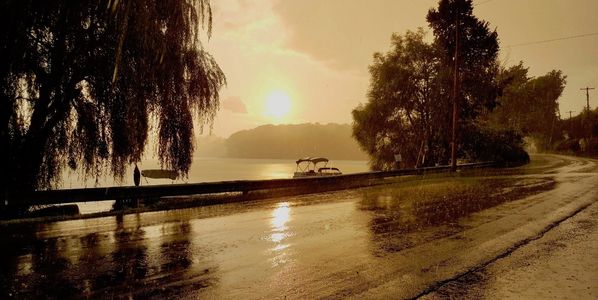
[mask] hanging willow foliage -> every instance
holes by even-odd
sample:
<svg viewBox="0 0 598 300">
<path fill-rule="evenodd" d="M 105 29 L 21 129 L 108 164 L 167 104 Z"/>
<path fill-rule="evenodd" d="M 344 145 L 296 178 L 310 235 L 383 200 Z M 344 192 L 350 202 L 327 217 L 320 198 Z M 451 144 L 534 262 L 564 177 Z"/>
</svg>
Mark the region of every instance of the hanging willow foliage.
<svg viewBox="0 0 598 300">
<path fill-rule="evenodd" d="M 80 170 L 88 177 L 96 177 L 108 171 L 117 178 L 122 178 L 128 165 L 140 161 L 151 129 L 156 129 L 158 155 L 162 164 L 185 175 L 190 167 L 193 150 L 194 118 L 200 126 L 211 123 L 219 104 L 219 90 L 225 83 L 225 76 L 211 55 L 203 49 L 200 37 L 203 31 L 210 37 L 212 16 L 209 0 L 133 0 L 71 1 L 22 0 L 1 2 L 0 23 L 4 32 L 0 37 L 0 147 L 3 170 L 0 174 L 0 183 L 4 192 L 50 188 L 59 183 L 61 171 L 65 166 Z"/>
</svg>

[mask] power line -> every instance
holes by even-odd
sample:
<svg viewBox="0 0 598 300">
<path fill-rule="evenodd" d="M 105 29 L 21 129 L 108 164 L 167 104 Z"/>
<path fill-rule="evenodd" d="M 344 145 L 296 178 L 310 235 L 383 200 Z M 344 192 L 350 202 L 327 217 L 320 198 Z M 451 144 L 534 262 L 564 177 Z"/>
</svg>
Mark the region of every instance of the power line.
<svg viewBox="0 0 598 300">
<path fill-rule="evenodd" d="M 487 0 L 485 1 L 479 2 L 474 4 L 473 6 L 476 7 L 474 6 L 479 6 L 490 2 L 494 0 Z"/>
<path fill-rule="evenodd" d="M 598 31 L 593 33 L 583 34 L 578 35 L 568 36 L 558 38 L 543 40 L 523 43 L 510 45 L 506 47 L 517 47 L 531 45 L 537 44 L 546 43 L 563 40 L 573 39 L 587 37 L 598 35 Z M 484 0 L 486 1 L 478 2 L 473 4 L 474 7 L 486 4 L 495 0 Z"/>
<path fill-rule="evenodd" d="M 557 41 L 573 39 L 587 37 L 594 36 L 598 35 L 598 31 L 594 33 L 590 33 L 586 34 L 575 35 L 557 38 L 544 40 L 529 42 L 517 44 L 510 45 L 505 47 L 510 48 L 524 46 L 538 44 L 547 43 Z"/>
</svg>

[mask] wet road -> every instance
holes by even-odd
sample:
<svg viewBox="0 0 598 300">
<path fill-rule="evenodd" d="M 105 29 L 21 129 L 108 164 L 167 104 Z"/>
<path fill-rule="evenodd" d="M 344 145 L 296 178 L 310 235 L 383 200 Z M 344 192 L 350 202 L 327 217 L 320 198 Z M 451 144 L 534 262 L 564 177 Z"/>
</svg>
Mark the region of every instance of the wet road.
<svg viewBox="0 0 598 300">
<path fill-rule="evenodd" d="M 303 196 L 169 211 L 32 225 L 1 225 L 0 298 L 197 298 L 337 298 L 341 297 L 370 298 L 410 298 L 430 294 L 527 244 L 598 201 L 598 162 L 594 160 L 539 154 L 527 167 L 451 177 L 432 176 L 423 180 L 406 180 L 392 185 Z"/>
<path fill-rule="evenodd" d="M 560 224 L 542 236 L 519 248 L 515 249 L 510 255 L 500 258 L 485 266 L 454 280 L 449 281 L 433 292 L 423 297 L 425 299 L 598 299 L 598 202 L 595 203 Z"/>
</svg>

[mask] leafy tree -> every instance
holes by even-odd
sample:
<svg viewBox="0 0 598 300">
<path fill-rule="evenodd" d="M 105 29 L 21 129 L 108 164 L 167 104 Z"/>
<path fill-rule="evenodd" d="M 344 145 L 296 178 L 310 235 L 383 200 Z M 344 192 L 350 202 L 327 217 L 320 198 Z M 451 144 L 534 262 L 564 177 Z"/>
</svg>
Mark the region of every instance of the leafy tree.
<svg viewBox="0 0 598 300">
<path fill-rule="evenodd" d="M 529 101 L 529 105 L 522 109 L 527 112 L 527 125 L 523 132 L 542 140 L 542 145 L 547 149 L 553 142 L 557 133 L 557 128 L 559 117 L 559 105 L 558 101 L 566 85 L 566 78 L 561 71 L 553 70 L 545 75 L 535 78 L 530 81 L 531 96 Z"/>
<path fill-rule="evenodd" d="M 528 76 L 528 69 L 524 67 L 522 62 L 517 65 L 504 70 L 499 74 L 499 81 L 506 83 L 502 94 L 498 101 L 498 107 L 489 115 L 490 125 L 496 128 L 505 127 L 521 132 L 523 135 L 535 138 L 543 148 L 547 149 L 550 143 L 554 141 L 559 131 L 558 101 L 564 89 L 566 82 L 566 76 L 560 71 L 553 70 L 545 75 L 536 78 Z"/>
<path fill-rule="evenodd" d="M 523 137 L 519 131 L 502 127 L 497 128 L 486 126 L 482 126 L 477 123 L 470 123 L 464 129 L 464 135 L 468 137 L 463 140 L 461 157 L 471 161 L 493 161 L 502 166 L 509 166 L 522 165 L 529 162 L 529 156 L 524 149 L 524 142 Z"/>
<path fill-rule="evenodd" d="M 65 166 L 83 171 L 86 176 L 98 176 L 107 170 L 116 177 L 123 177 L 127 165 L 140 160 L 148 140 L 148 131 L 154 129 L 157 134 L 157 149 L 161 163 L 184 174 L 189 170 L 193 148 L 194 117 L 201 125 L 211 122 L 218 106 L 219 89 L 225 82 L 224 74 L 210 54 L 203 50 L 200 38 L 203 28 L 210 34 L 212 17 L 209 2 L 202 0 L 136 0 L 64 1 L 23 0 L 19 1 L 3 1 L 0 5 L 0 26 L 4 29 L 0 39 L 0 122 L 0 163 L 3 167 L 0 178 L 2 192 L 44 189 L 59 183 L 61 171 Z"/>
<path fill-rule="evenodd" d="M 408 166 L 417 165 L 424 156 L 423 165 L 431 165 L 437 163 L 445 164 L 449 161 L 452 123 L 453 72 L 457 23 L 459 28 L 459 52 L 458 67 L 460 71 L 459 109 L 460 117 L 460 133 L 475 126 L 475 120 L 479 115 L 493 109 L 501 87 L 496 80 L 498 69 L 497 57 L 499 48 L 497 33 L 488 29 L 488 23 L 477 19 L 473 14 L 472 4 L 471 0 L 440 0 L 438 8 L 428 11 L 427 20 L 434 34 L 434 41 L 431 45 L 424 42 L 422 30 L 415 33 L 409 32 L 403 37 L 396 35 L 392 37 L 393 49 L 387 55 L 375 54 L 373 64 L 370 68 L 371 79 L 368 104 L 360 106 L 353 111 L 354 123 L 354 135 L 362 147 L 372 158 L 372 167 L 379 169 L 391 168 L 393 161 L 393 153 L 400 153 Z M 459 149 L 461 158 L 474 151 L 464 148 L 474 145 L 464 140 L 469 137 L 462 134 Z"/>
<path fill-rule="evenodd" d="M 591 110 L 588 113 L 587 107 L 583 107 L 578 113 L 570 118 L 568 117 L 560 120 L 559 125 L 560 130 L 566 132 L 569 139 L 573 139 L 578 140 L 578 139 L 587 138 L 589 134 L 595 138 L 598 137 L 598 108 Z M 591 134 L 588 128 L 591 124 Z"/>
<path fill-rule="evenodd" d="M 527 105 L 526 88 L 529 82 L 528 69 L 524 67 L 522 61 L 519 64 L 506 69 L 501 70 L 498 75 L 498 81 L 503 83 L 502 94 L 498 101 L 496 109 L 489 114 L 490 122 L 494 127 L 502 127 L 506 126 L 517 131 L 522 132 L 525 114 L 521 113 L 522 109 L 521 105 Z"/>
<path fill-rule="evenodd" d="M 563 140 L 555 140 L 553 148 L 558 151 L 579 155 L 589 155 L 594 157 L 598 157 L 598 108 L 588 111 L 587 107 L 584 107 L 577 115 L 560 121 L 559 123 L 559 127 L 562 131 L 567 133 Z"/>
<path fill-rule="evenodd" d="M 353 112 L 353 133 L 363 150 L 370 154 L 372 167 L 376 169 L 388 169 L 392 167 L 395 153 L 400 153 L 407 165 L 412 166 L 417 163 L 418 155 L 424 146 L 437 147 L 436 138 L 443 135 L 438 132 L 439 127 L 435 125 L 445 117 L 444 110 L 445 103 L 438 101 L 440 88 L 438 78 L 439 62 L 437 49 L 424 41 L 425 32 L 421 29 L 416 32 L 407 32 L 404 36 L 393 34 L 391 39 L 392 49 L 386 54 L 374 53 L 374 62 L 369 69 L 371 76 L 370 88 L 368 94 L 369 102 L 356 108 Z"/>
<path fill-rule="evenodd" d="M 427 20 L 434 34 L 436 44 L 440 49 L 442 63 L 446 69 L 444 73 L 445 86 L 443 93 L 444 97 L 450 98 L 452 94 L 453 70 L 455 55 L 457 25 L 458 29 L 459 54 L 457 62 L 460 80 L 459 99 L 461 119 L 466 123 L 481 113 L 495 106 L 497 97 L 501 89 L 495 79 L 499 70 L 497 59 L 499 50 L 498 35 L 496 31 L 490 31 L 488 22 L 477 19 L 473 14 L 472 0 L 440 0 L 437 9 L 432 9 L 428 12 Z"/>
</svg>

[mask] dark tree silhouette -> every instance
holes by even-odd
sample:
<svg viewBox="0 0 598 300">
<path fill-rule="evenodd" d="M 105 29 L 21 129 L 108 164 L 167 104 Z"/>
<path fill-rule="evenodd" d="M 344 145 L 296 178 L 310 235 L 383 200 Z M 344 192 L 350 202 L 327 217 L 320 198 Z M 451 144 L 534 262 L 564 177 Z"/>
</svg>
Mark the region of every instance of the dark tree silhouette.
<svg viewBox="0 0 598 300">
<path fill-rule="evenodd" d="M 501 71 L 499 75 L 499 82 L 504 82 L 505 86 L 496 108 L 489 116 L 490 125 L 495 128 L 506 127 L 517 131 L 536 140 L 536 145 L 545 150 L 550 150 L 550 143 L 560 139 L 560 129 L 558 112 L 559 106 L 558 101 L 566 85 L 566 76 L 560 71 L 554 70 L 542 76 L 536 77 L 529 77 L 527 68 L 521 63 Z"/>
<path fill-rule="evenodd" d="M 424 41 L 423 31 L 407 32 L 403 37 L 393 34 L 391 51 L 384 55 L 374 54 L 374 62 L 370 67 L 371 77 L 367 103 L 356 108 L 353 112 L 354 123 L 353 130 L 354 136 L 371 158 L 371 166 L 375 169 L 389 169 L 393 164 L 395 153 L 400 153 L 406 166 L 447 164 L 450 154 L 453 82 L 457 23 L 459 30 L 459 53 L 458 67 L 460 71 L 459 109 L 460 113 L 458 154 L 460 158 L 475 160 L 497 160 L 504 156 L 508 156 L 505 160 L 517 159 L 524 162 L 528 154 L 523 153 L 521 136 L 515 132 L 503 132 L 484 127 L 479 121 L 479 116 L 486 116 L 495 106 L 503 86 L 497 77 L 499 68 L 497 58 L 499 48 L 497 33 L 489 30 L 487 22 L 479 20 L 473 15 L 472 0 L 439 0 L 438 8 L 428 11 L 427 19 L 435 37 L 431 45 Z M 496 147 L 503 142 L 506 147 Z"/>
<path fill-rule="evenodd" d="M 208 0 L 132 0 L 68 1 L 23 0 L 19 1 L 3 1 L 0 5 L 0 25 L 3 32 L 0 36 L 0 147 L 0 182 L 3 192 L 9 192 L 51 188 L 59 182 L 63 167 L 82 170 L 87 177 L 97 176 L 107 171 L 121 179 L 127 166 L 140 160 L 148 140 L 148 132 L 154 129 L 157 135 L 157 148 L 161 164 L 185 174 L 189 170 L 193 148 L 194 118 L 201 126 L 211 122 L 218 107 L 219 88 L 225 83 L 224 74 L 210 54 L 203 50 L 200 37 L 203 32 L 211 33 L 211 10 Z"/>
<path fill-rule="evenodd" d="M 392 48 L 387 54 L 375 53 L 373 63 L 369 68 L 371 79 L 368 95 L 369 101 L 353 110 L 353 134 L 360 145 L 371 157 L 371 166 L 375 169 L 388 169 L 393 166 L 394 154 L 400 153 L 407 166 L 413 166 L 418 163 L 418 156 L 423 150 L 424 145 L 428 149 L 429 157 L 444 150 L 441 143 L 438 143 L 438 137 L 443 136 L 440 124 L 448 123 L 446 111 L 447 103 L 442 101 L 439 74 L 441 67 L 438 50 L 435 46 L 424 42 L 425 32 L 421 29 L 416 32 L 408 32 L 403 36 L 395 34 L 391 37 Z"/>
<path fill-rule="evenodd" d="M 500 90 L 496 80 L 499 69 L 497 58 L 499 49 L 498 35 L 496 31 L 490 31 L 488 22 L 477 19 L 473 14 L 472 0 L 440 0 L 437 9 L 432 9 L 428 12 L 427 21 L 434 34 L 436 44 L 441 50 L 441 58 L 446 69 L 445 75 L 445 97 L 451 98 L 452 93 L 452 69 L 454 64 L 457 21 L 459 25 L 459 56 L 458 63 L 460 79 L 460 115 L 465 124 L 486 110 L 494 108 Z"/>
</svg>

